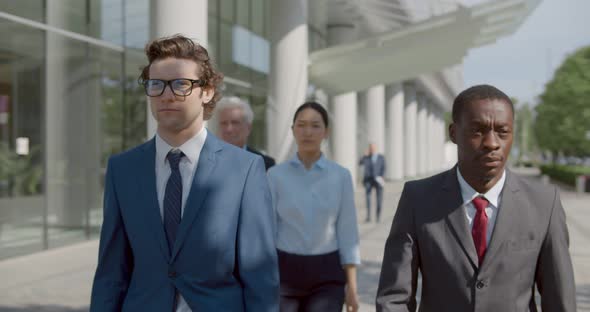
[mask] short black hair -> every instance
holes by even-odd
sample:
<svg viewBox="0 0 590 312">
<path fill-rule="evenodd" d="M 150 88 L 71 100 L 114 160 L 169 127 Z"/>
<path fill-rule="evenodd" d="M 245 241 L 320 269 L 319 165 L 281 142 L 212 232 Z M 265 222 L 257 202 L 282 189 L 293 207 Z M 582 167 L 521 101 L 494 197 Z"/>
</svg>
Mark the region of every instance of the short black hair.
<svg viewBox="0 0 590 312">
<path fill-rule="evenodd" d="M 299 106 L 296 111 L 293 118 L 293 122 L 294 124 L 299 113 L 305 109 L 309 108 L 314 110 L 318 112 L 321 116 L 325 127 L 328 128 L 329 124 L 328 118 L 328 114 L 326 110 L 323 106 L 316 102 L 312 101 L 308 101 Z"/>
<path fill-rule="evenodd" d="M 476 85 L 469 88 L 463 91 L 455 98 L 452 109 L 452 119 L 454 123 L 459 122 L 461 115 L 465 108 L 465 106 L 470 104 L 476 101 L 488 99 L 493 100 L 500 100 L 506 102 L 510 107 L 514 118 L 514 106 L 512 101 L 504 92 L 493 86 L 484 84 L 482 85 Z"/>
</svg>

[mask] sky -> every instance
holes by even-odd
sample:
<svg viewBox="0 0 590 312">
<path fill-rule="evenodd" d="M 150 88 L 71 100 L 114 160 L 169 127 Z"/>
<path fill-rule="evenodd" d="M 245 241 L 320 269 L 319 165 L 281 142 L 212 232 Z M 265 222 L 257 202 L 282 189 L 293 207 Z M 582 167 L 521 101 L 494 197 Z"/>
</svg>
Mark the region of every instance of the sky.
<svg viewBox="0 0 590 312">
<path fill-rule="evenodd" d="M 590 0 L 543 0 L 514 33 L 498 40 L 493 44 L 472 49 L 467 54 L 464 60 L 464 87 L 468 87 L 477 84 L 487 83 L 497 87 L 512 97 L 516 97 L 521 102 L 526 102 L 533 105 L 537 103 L 537 97 L 543 92 L 545 84 L 552 79 L 555 70 L 560 66 L 567 56 L 581 47 L 590 45 Z"/>
</svg>

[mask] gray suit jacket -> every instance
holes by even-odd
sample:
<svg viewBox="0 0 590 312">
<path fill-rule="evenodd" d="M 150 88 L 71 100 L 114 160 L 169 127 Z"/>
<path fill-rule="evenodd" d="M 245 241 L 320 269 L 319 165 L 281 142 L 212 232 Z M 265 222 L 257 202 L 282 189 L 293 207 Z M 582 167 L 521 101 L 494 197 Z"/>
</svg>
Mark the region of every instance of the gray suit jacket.
<svg viewBox="0 0 590 312">
<path fill-rule="evenodd" d="M 416 311 L 417 271 L 422 273 L 422 289 L 419 311 L 455 312 L 470 311 L 484 312 L 535 311 L 534 292 L 535 283 L 540 291 L 542 311 L 576 311 L 575 286 L 571 261 L 568 249 L 569 241 L 564 212 L 557 189 L 525 180 L 508 171 L 494 230 L 482 266 L 478 266 L 478 259 L 462 203 L 462 198 L 455 168 L 429 178 L 406 183 L 399 202 L 398 207 L 386 245 L 376 302 L 378 311 Z"/>
</svg>

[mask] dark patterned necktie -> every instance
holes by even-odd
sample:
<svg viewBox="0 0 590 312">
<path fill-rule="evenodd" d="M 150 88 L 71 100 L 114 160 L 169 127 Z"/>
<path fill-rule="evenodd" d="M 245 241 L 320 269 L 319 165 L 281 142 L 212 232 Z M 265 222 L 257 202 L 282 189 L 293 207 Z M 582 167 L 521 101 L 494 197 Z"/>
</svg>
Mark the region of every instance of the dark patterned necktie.
<svg viewBox="0 0 590 312">
<path fill-rule="evenodd" d="M 486 238 L 488 223 L 488 218 L 485 212 L 485 209 L 489 204 L 488 200 L 483 197 L 476 197 L 472 202 L 476 209 L 476 213 L 475 217 L 473 221 L 472 232 L 473 239 L 477 253 L 479 261 L 479 265 L 481 265 L 483 261 L 485 254 L 487 246 L 486 245 Z"/>
<path fill-rule="evenodd" d="M 182 192 L 182 179 L 179 168 L 180 161 L 184 155 L 180 150 L 172 150 L 168 153 L 167 157 L 171 170 L 171 174 L 167 182 L 163 204 L 164 208 L 164 225 L 170 253 L 172 252 L 176 238 L 177 230 L 181 220 Z"/>
</svg>

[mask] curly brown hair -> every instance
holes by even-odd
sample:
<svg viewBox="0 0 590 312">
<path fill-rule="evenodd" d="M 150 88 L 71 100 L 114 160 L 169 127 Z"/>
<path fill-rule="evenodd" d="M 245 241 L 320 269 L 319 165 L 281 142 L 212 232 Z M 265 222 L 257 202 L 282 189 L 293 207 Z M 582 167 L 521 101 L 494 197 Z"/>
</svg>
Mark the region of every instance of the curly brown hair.
<svg viewBox="0 0 590 312">
<path fill-rule="evenodd" d="M 223 81 L 223 74 L 218 71 L 210 58 L 206 49 L 189 38 L 179 34 L 172 35 L 174 36 L 158 38 L 148 43 L 145 47 L 145 53 L 150 63 L 141 69 L 141 74 L 139 78 L 140 83 L 149 78 L 149 70 L 152 63 L 158 60 L 169 58 L 175 58 L 191 60 L 195 61 L 199 66 L 201 72 L 197 73 L 205 82 L 203 89 L 207 88 L 214 90 L 214 96 L 208 103 L 204 103 L 204 120 L 211 119 L 216 104 L 222 97 L 221 89 Z"/>
</svg>

